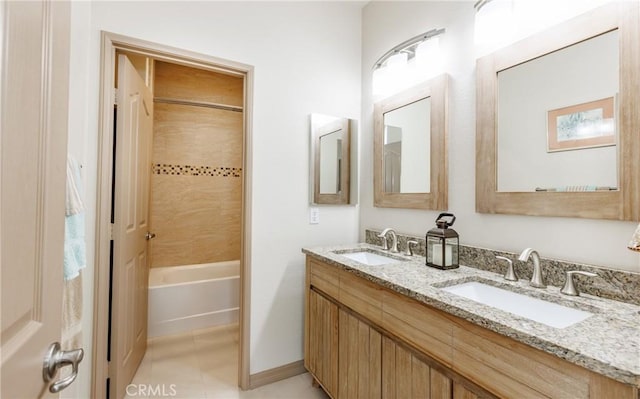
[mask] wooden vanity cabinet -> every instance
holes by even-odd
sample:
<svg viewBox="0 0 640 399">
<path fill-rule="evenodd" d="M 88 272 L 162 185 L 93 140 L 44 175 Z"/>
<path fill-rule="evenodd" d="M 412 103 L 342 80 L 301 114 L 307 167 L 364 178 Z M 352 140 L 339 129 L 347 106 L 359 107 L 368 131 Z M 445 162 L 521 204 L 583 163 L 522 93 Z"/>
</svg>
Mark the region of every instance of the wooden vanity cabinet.
<svg viewBox="0 0 640 399">
<path fill-rule="evenodd" d="M 317 382 L 333 399 L 403 399 L 410 398 L 433 399 L 470 399 L 493 396 L 485 394 L 478 395 L 433 366 L 433 361 L 427 362 L 423 355 L 403 344 L 401 340 L 393 337 L 360 313 L 364 313 L 382 323 L 382 288 L 350 274 L 313 260 L 307 260 L 307 286 L 305 324 L 305 366 Z M 346 307 L 343 301 L 352 305 Z M 355 312 L 353 306 L 360 311 Z"/>
<path fill-rule="evenodd" d="M 399 399 L 414 398 L 437 399 L 517 398 L 539 398 L 640 399 L 637 387 L 618 382 L 436 309 L 370 282 L 338 268 L 307 256 L 306 275 L 305 349 L 305 366 L 316 380 L 333 399 Z"/>
<path fill-rule="evenodd" d="M 420 398 L 424 399 L 479 398 L 475 394 L 425 362 L 418 353 L 409 349 L 396 340 L 386 335 L 370 325 L 345 308 L 341 307 L 312 288 L 309 292 L 309 307 L 310 311 L 308 343 L 307 367 L 316 380 L 332 398 L 365 399 L 397 399 Z"/>
</svg>

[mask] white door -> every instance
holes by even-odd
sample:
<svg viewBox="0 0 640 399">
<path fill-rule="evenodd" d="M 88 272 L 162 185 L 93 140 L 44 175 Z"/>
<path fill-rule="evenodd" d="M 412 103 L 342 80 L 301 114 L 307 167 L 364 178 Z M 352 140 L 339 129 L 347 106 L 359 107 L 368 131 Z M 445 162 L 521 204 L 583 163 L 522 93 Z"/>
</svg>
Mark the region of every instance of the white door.
<svg viewBox="0 0 640 399">
<path fill-rule="evenodd" d="M 147 300 L 148 280 L 149 186 L 151 167 L 151 150 L 153 111 L 152 94 L 132 64 L 125 55 L 118 55 L 118 82 L 115 175 L 114 199 L 115 203 L 114 244 L 112 287 L 111 363 L 110 367 L 111 389 L 112 398 L 122 398 L 146 351 L 147 335 Z"/>
<path fill-rule="evenodd" d="M 68 111 L 69 53 L 69 3 L 41 1 L 25 2 L 2 2 L 0 4 L 0 71 L 2 76 L 0 101 L 1 151 L 0 159 L 1 285 L 1 338 L 0 395 L 4 398 L 36 398 L 54 396 L 49 391 L 51 383 L 55 383 L 57 376 L 47 384 L 43 379 L 43 359 L 51 344 L 60 340 L 62 300 L 67 128 Z"/>
</svg>

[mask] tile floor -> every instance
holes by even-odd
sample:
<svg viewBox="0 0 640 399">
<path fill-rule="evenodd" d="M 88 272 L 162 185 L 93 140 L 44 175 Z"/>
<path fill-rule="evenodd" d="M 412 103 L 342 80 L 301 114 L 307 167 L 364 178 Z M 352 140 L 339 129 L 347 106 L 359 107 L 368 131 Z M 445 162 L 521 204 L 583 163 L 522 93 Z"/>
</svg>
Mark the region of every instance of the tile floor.
<svg viewBox="0 0 640 399">
<path fill-rule="evenodd" d="M 311 376 L 307 373 L 249 391 L 241 391 L 237 386 L 237 378 L 238 328 L 236 324 L 195 331 L 179 335 L 154 338 L 149 340 L 147 352 L 128 390 L 127 399 L 175 398 L 194 399 L 322 399 L 329 398 L 322 390 L 311 386 Z"/>
</svg>

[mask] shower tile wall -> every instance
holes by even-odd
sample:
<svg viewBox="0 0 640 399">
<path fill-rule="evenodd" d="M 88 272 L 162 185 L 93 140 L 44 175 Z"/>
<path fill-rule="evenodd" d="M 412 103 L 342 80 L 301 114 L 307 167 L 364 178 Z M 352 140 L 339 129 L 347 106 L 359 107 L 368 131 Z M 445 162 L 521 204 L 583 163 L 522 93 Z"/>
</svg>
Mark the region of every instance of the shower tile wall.
<svg viewBox="0 0 640 399">
<path fill-rule="evenodd" d="M 243 103 L 243 78 L 160 62 L 156 62 L 154 92 L 154 125 L 153 162 L 151 202 L 151 225 L 156 237 L 151 243 L 152 267 L 175 266 L 239 259 L 240 253 L 241 223 L 243 112 L 199 106 L 170 103 L 165 102 L 178 100 L 241 107 Z"/>
</svg>

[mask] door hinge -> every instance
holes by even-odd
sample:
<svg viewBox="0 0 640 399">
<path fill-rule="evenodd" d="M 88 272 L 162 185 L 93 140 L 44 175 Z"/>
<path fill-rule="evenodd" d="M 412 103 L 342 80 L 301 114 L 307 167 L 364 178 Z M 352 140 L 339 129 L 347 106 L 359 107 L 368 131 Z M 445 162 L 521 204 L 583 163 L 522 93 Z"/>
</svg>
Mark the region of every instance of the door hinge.
<svg viewBox="0 0 640 399">
<path fill-rule="evenodd" d="M 110 240 L 114 240 L 114 223 L 110 223 L 109 228 L 109 238 Z"/>
<path fill-rule="evenodd" d="M 119 89 L 115 88 L 113 90 L 113 99 L 114 105 L 118 106 L 118 90 Z"/>
</svg>

